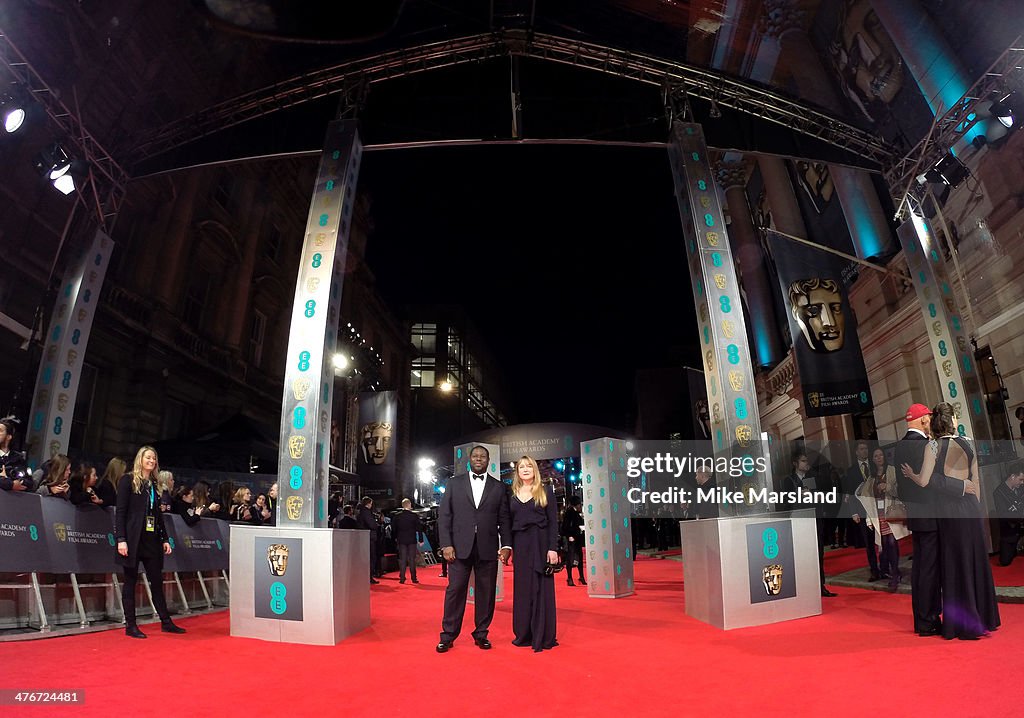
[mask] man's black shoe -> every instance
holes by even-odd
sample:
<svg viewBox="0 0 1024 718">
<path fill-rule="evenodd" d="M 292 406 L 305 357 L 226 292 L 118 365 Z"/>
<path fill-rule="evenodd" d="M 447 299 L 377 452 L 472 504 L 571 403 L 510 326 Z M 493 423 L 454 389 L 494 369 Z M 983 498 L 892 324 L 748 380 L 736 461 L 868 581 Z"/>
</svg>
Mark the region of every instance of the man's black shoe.
<svg viewBox="0 0 1024 718">
<path fill-rule="evenodd" d="M 881 580 L 881 576 L 877 573 L 872 573 L 869 578 L 867 582 L 876 582 L 880 580 Z"/>
<path fill-rule="evenodd" d="M 126 627 L 125 631 L 127 636 L 133 638 L 140 639 L 144 639 L 148 637 L 136 627 Z"/>
<path fill-rule="evenodd" d="M 492 648 L 491 642 L 486 638 L 480 639 L 474 639 L 475 644 L 480 648 L 484 650 L 488 650 Z"/>
<path fill-rule="evenodd" d="M 412 583 L 415 584 L 419 584 L 420 582 L 416 579 L 412 579 Z"/>
<path fill-rule="evenodd" d="M 186 629 L 180 627 L 170 622 L 166 623 L 162 623 L 161 627 L 161 631 L 166 633 L 181 634 L 186 633 Z"/>
<path fill-rule="evenodd" d="M 448 651 L 451 647 L 453 643 L 449 642 L 442 641 L 437 644 L 436 649 L 437 653 L 444 653 Z"/>
<path fill-rule="evenodd" d="M 936 636 L 941 634 L 941 627 L 937 627 L 933 628 L 925 629 L 917 633 L 923 637 L 927 637 Z"/>
<path fill-rule="evenodd" d="M 379 584 L 380 582 L 373 578 L 370 579 L 370 584 Z"/>
<path fill-rule="evenodd" d="M 826 587 L 822 586 L 821 591 L 821 597 L 834 597 L 839 595 L 827 589 Z"/>
</svg>

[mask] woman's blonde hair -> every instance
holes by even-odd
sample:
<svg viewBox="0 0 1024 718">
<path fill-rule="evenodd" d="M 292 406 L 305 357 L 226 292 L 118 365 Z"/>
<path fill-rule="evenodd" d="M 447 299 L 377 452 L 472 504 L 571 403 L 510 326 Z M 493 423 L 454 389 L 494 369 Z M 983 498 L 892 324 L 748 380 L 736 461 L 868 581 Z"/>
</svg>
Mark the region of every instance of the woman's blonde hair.
<svg viewBox="0 0 1024 718">
<path fill-rule="evenodd" d="M 242 504 L 244 500 L 245 493 L 251 490 L 247 487 L 243 486 L 235 491 L 232 500 L 233 503 L 238 504 Z"/>
<path fill-rule="evenodd" d="M 534 474 L 534 480 L 531 486 L 531 491 L 533 499 L 536 505 L 540 507 L 547 507 L 547 494 L 542 484 L 539 467 L 536 461 L 530 457 L 525 455 L 515 462 L 515 474 L 512 486 L 513 493 L 517 495 L 519 488 L 525 485 L 520 477 L 519 472 L 520 465 L 525 462 L 532 466 Z"/>
<path fill-rule="evenodd" d="M 101 483 L 105 481 L 110 483 L 116 489 L 117 483 L 126 472 L 127 465 L 125 461 L 119 457 L 114 457 L 108 463 L 105 471 L 100 481 Z"/>
<path fill-rule="evenodd" d="M 161 493 L 169 489 L 170 484 L 174 479 L 172 472 L 165 470 L 158 471 L 158 491 Z"/>
<path fill-rule="evenodd" d="M 142 482 L 148 480 L 156 484 L 156 477 L 160 472 L 157 451 L 152 447 L 147 445 L 140 448 L 137 453 L 134 460 L 132 474 L 132 488 L 134 493 L 141 493 Z M 144 474 L 144 470 L 142 464 L 144 453 L 148 451 L 153 452 L 155 464 L 153 471 L 148 476 Z"/>
</svg>

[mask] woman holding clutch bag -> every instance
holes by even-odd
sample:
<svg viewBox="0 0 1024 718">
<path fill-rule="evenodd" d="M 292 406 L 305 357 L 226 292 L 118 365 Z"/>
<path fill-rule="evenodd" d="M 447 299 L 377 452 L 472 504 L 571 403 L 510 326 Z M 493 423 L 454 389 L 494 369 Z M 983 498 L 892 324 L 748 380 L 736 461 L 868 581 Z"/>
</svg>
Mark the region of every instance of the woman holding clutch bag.
<svg viewBox="0 0 1024 718">
<path fill-rule="evenodd" d="M 556 501 L 552 489 L 542 484 L 538 465 L 534 459 L 524 456 L 516 462 L 515 476 L 512 486 L 513 496 L 510 504 L 511 514 L 514 573 L 513 618 L 514 646 L 531 646 L 535 652 L 557 646 L 554 578 L 547 566 L 558 564 L 558 527 Z"/>
<path fill-rule="evenodd" d="M 896 479 L 894 467 L 888 464 L 884 451 L 877 447 L 873 452 L 871 473 L 858 489 L 857 497 L 863 505 L 865 512 L 865 520 L 873 531 L 874 542 L 879 551 L 879 571 L 883 577 L 888 574 L 890 591 L 896 591 L 902 578 L 899 566 L 899 551 L 898 540 L 910 534 L 902 523 L 888 521 L 888 514 L 896 499 Z"/>
</svg>

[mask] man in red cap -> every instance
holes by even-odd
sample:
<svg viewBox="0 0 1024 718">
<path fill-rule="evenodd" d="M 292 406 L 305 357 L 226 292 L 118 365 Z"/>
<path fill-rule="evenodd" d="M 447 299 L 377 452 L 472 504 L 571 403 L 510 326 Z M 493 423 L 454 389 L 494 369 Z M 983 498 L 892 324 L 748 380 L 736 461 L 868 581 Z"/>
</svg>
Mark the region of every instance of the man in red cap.
<svg viewBox="0 0 1024 718">
<path fill-rule="evenodd" d="M 922 487 L 903 475 L 899 467 L 908 464 L 915 473 L 920 473 L 930 433 L 931 410 L 923 404 L 915 403 L 910 406 L 905 414 L 908 430 L 897 446 L 894 464 L 897 468 L 897 488 L 899 496 L 908 509 L 907 528 L 913 532 L 913 557 L 911 577 L 912 602 L 915 632 L 922 636 L 940 635 L 942 604 L 940 576 L 939 545 L 940 538 L 936 519 L 939 504 L 937 500 L 940 492 L 962 497 L 967 482 L 947 478 L 939 472 L 933 474 L 927 486 Z"/>
</svg>

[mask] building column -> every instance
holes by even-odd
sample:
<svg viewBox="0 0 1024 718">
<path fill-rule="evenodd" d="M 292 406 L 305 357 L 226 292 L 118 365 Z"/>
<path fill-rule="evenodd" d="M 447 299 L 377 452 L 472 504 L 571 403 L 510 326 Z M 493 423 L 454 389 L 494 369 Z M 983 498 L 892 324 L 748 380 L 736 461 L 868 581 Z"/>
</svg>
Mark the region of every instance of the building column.
<svg viewBox="0 0 1024 718">
<path fill-rule="evenodd" d="M 774 303 L 766 261 L 752 220 L 745 193 L 747 174 L 746 164 L 742 161 L 719 162 L 716 174 L 718 183 L 722 187 L 730 213 L 729 238 L 734 252 L 738 259 L 742 275 L 741 284 L 745 290 L 753 333 L 755 355 L 758 367 L 773 366 L 781 359 L 782 353 L 778 328 L 773 309 Z"/>
<path fill-rule="evenodd" d="M 871 0 L 871 6 L 886 32 L 892 40 L 929 106 L 933 114 L 943 114 L 958 102 L 973 84 L 962 63 L 939 29 L 917 0 Z M 965 133 L 964 138 L 967 143 L 984 133 L 984 121 L 979 121 Z"/>
<path fill-rule="evenodd" d="M 801 97 L 812 98 L 818 103 L 838 113 L 844 113 L 843 106 L 835 92 L 832 79 L 823 67 L 821 57 L 802 26 L 802 11 L 798 9 L 794 0 L 764 0 L 768 16 L 774 19 L 772 31 L 778 34 L 782 54 L 780 68 L 788 72 L 789 77 L 777 78 L 775 85 L 784 86 L 791 80 Z M 829 168 L 844 215 L 856 255 L 863 260 L 888 254 L 893 247 L 891 233 L 873 182 L 865 171 L 830 163 Z"/>
<path fill-rule="evenodd" d="M 182 268 L 188 260 L 190 247 L 189 234 L 198 187 L 199 172 L 189 172 L 182 184 L 179 196 L 173 204 L 164 235 L 164 244 L 160 253 L 160 260 L 156 290 L 157 299 L 166 306 L 174 306 L 184 285 L 182 278 Z"/>
</svg>

